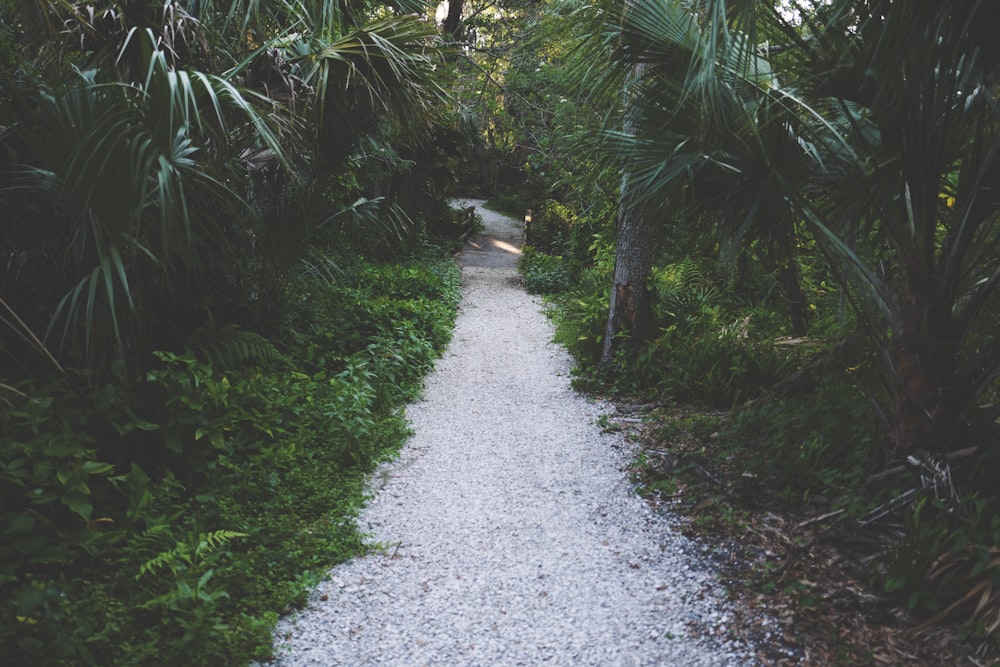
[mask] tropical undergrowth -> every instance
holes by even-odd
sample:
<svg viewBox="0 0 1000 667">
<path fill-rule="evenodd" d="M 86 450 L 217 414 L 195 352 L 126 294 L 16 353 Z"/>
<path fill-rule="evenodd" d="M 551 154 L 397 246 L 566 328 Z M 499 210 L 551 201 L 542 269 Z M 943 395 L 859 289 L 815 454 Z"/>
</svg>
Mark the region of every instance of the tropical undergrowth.
<svg viewBox="0 0 1000 667">
<path fill-rule="evenodd" d="M 763 609 L 778 608 L 798 627 L 775 640 L 774 659 L 800 654 L 804 646 L 831 664 L 851 664 L 894 655 L 876 648 L 886 635 L 910 649 L 918 664 L 931 664 L 940 654 L 959 657 L 978 650 L 942 637 L 931 643 L 913 629 L 925 623 L 954 625 L 962 636 L 989 636 L 995 615 L 991 583 L 995 574 L 997 521 L 990 498 L 973 490 L 948 502 L 926 500 L 913 507 L 908 500 L 928 492 L 934 471 L 888 459 L 877 403 L 885 394 L 878 382 L 876 351 L 856 333 L 856 323 L 833 279 L 819 265 L 802 264 L 803 286 L 811 316 L 806 337 L 791 337 L 783 299 L 773 288 L 777 278 L 751 257 L 741 273 L 715 253 L 698 250 L 662 251 L 649 280 L 656 331 L 651 341 L 632 352 L 624 345 L 610 368 L 599 365 L 607 321 L 613 251 L 604 232 L 592 236 L 580 262 L 568 243 L 526 247 L 519 267 L 527 289 L 545 296 L 557 340 L 575 357 L 574 384 L 581 390 L 607 396 L 623 406 L 637 406 L 643 424 L 634 435 L 642 443 L 632 473 L 641 493 L 683 515 L 688 533 L 719 545 L 733 592 Z M 832 623 L 844 630 L 839 635 L 826 632 Z"/>
<path fill-rule="evenodd" d="M 269 653 L 276 615 L 302 601 L 306 588 L 329 565 L 363 548 L 352 518 L 362 499 L 364 474 L 406 438 L 403 405 L 418 393 L 421 378 L 450 334 L 457 295 L 457 270 L 440 244 L 453 246 L 462 226 L 445 202 L 464 148 L 475 131 L 450 94 L 459 58 L 418 3 L 321 0 L 228 3 L 161 0 L 138 3 L 0 1 L 0 598 L 0 639 L 6 664 L 239 665 Z"/>
<path fill-rule="evenodd" d="M 654 337 L 638 351 L 622 348 L 610 369 L 599 365 L 607 321 L 610 281 L 614 263 L 613 248 L 606 231 L 590 236 L 588 244 L 580 248 L 583 239 L 565 243 L 562 232 L 550 233 L 551 240 L 539 246 L 527 245 L 519 266 L 528 291 L 548 295 L 556 328 L 556 340 L 566 346 L 580 362 L 575 372 L 577 385 L 585 389 L 613 389 L 624 394 L 656 396 L 674 401 L 695 403 L 718 409 L 730 407 L 757 397 L 801 366 L 807 358 L 823 347 L 826 339 L 811 337 L 795 339 L 788 336 L 779 298 L 765 288 L 774 277 L 765 272 L 736 276 L 720 259 L 696 254 L 662 252 L 647 284 L 653 299 Z M 821 278 L 807 285 L 814 309 L 837 309 L 837 298 Z M 819 335 L 842 330 L 843 317 L 815 318 L 814 332 Z M 580 220 L 569 223 L 565 238 L 577 236 L 573 228 L 588 224 Z"/>
<path fill-rule="evenodd" d="M 735 509 L 792 516 L 819 533 L 808 539 L 849 545 L 868 594 L 893 601 L 906 613 L 896 623 L 924 630 L 942 624 L 996 643 L 1000 635 L 996 428 L 997 400 L 997 204 L 989 179 L 997 170 L 996 51 L 975 30 L 985 6 L 974 2 L 957 14 L 932 3 L 798 3 L 794 21 L 769 3 L 628 2 L 624 13 L 576 11 L 569 3 L 558 6 L 517 73 L 539 99 L 569 100 L 536 113 L 549 131 L 524 132 L 525 175 L 534 189 L 523 206 L 536 212 L 534 247 L 521 264 L 527 286 L 550 296 L 557 337 L 577 357 L 579 386 L 661 409 L 650 428 L 656 453 L 639 477 L 663 496 L 695 510 L 699 524 L 731 528 L 737 538 L 753 532 Z M 614 275 L 616 224 L 630 213 L 650 222 L 642 244 L 629 236 L 625 254 L 653 258 L 648 277 Z M 648 288 L 653 311 L 617 309 L 614 314 L 643 324 L 635 339 L 605 344 L 611 288 L 619 304 Z M 595 101 L 615 110 L 595 122 L 583 113 Z M 604 136 L 604 162 L 585 146 Z M 571 67 L 559 70 L 577 48 L 578 87 Z M 563 124 L 565 109 L 573 109 L 573 125 Z"/>
<path fill-rule="evenodd" d="M 280 614 L 304 602 L 307 590 L 329 566 L 365 549 L 353 517 L 365 497 L 364 478 L 377 462 L 393 454 L 408 435 L 403 406 L 419 394 L 422 378 L 449 338 L 457 303 L 457 268 L 442 252 L 429 247 L 406 260 L 341 260 L 335 278 L 308 270 L 287 285 L 287 306 L 277 319 L 255 331 L 231 325 L 199 332 L 186 346 L 155 352 L 155 362 L 142 378 L 89 377 L 75 370 L 44 381 L 26 381 L 4 387 L 0 445 L 3 545 L 0 549 L 0 641 L 11 664 L 206 664 L 241 664 L 270 655 L 272 626 Z"/>
</svg>

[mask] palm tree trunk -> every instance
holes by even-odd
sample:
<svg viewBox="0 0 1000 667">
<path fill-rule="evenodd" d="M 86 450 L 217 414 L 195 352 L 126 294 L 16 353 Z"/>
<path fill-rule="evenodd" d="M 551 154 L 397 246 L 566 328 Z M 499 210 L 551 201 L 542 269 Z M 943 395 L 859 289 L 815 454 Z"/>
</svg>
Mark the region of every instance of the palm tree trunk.
<svg viewBox="0 0 1000 667">
<path fill-rule="evenodd" d="M 609 369 L 623 341 L 622 334 L 627 334 L 628 345 L 634 351 L 651 338 L 653 328 L 651 297 L 647 283 L 652 268 L 653 254 L 654 228 L 644 207 L 635 205 L 628 193 L 629 187 L 629 177 L 627 173 L 622 178 L 622 200 L 619 211 L 616 239 L 616 252 L 614 276 L 610 298 L 609 314 L 600 363 L 601 368 Z"/>
<path fill-rule="evenodd" d="M 901 323 L 890 342 L 893 365 L 893 428 L 890 436 L 895 453 L 902 455 L 917 451 L 944 453 L 962 447 L 965 428 L 961 410 L 965 400 L 956 381 L 957 362 L 955 344 L 944 331 L 946 319 L 941 317 L 937 307 L 919 306 L 917 297 L 910 297 L 911 305 L 900 304 L 907 312 L 900 317 Z"/>
<path fill-rule="evenodd" d="M 654 228 L 648 214 L 648 206 L 638 205 L 632 192 L 628 165 L 623 170 L 616 234 L 616 253 L 614 274 L 610 297 L 609 313 L 599 368 L 609 371 L 623 339 L 622 334 L 626 334 L 630 351 L 634 352 L 650 339 L 652 331 L 652 305 L 647 283 L 652 268 L 654 235 Z M 643 76 L 644 64 L 636 63 L 633 68 L 631 81 L 626 82 L 623 89 L 624 127 L 625 134 L 633 134 L 636 130 L 634 115 L 631 111 L 631 90 Z M 625 12 L 629 12 L 635 0 L 630 0 L 625 7 Z"/>
</svg>

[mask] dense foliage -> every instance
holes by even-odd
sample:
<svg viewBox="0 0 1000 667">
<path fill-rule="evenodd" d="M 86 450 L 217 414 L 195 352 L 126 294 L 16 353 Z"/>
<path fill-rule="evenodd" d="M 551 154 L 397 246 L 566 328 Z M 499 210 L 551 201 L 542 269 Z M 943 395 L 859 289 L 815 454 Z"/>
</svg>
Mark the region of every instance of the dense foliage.
<svg viewBox="0 0 1000 667">
<path fill-rule="evenodd" d="M 880 592 L 893 593 L 926 618 L 969 622 L 968 629 L 987 635 L 997 632 L 997 548 L 996 445 L 998 208 L 994 188 L 998 159 L 998 51 L 983 33 L 988 3 L 880 2 L 751 2 L 636 0 L 624 3 L 555 2 L 519 58 L 535 99 L 551 100 L 519 140 L 540 156 L 563 150 L 556 169 L 536 170 L 530 160 L 524 171 L 535 189 L 521 206 L 535 210 L 532 244 L 522 265 L 528 287 L 552 294 L 558 337 L 578 356 L 580 383 L 728 411 L 728 425 L 714 428 L 732 443 L 721 450 L 726 462 L 741 460 L 748 476 L 782 490 L 785 500 L 826 497 L 842 522 L 882 526 Z M 653 231 L 643 240 L 655 259 L 640 288 L 650 293 L 649 334 L 601 362 L 610 298 L 620 286 L 615 275 L 615 243 L 627 209 L 641 212 Z M 562 124 L 562 109 L 572 110 L 572 125 Z"/>
<path fill-rule="evenodd" d="M 428 254 L 401 263 L 354 262 L 331 281 L 316 274 L 303 274 L 290 285 L 289 303 L 268 337 L 230 324 L 175 352 L 159 351 L 144 378 L 131 381 L 123 376 L 97 383 L 75 369 L 44 381 L 22 382 L 5 396 L 2 455 L 3 522 L 2 583 L 6 604 L 0 612 L 0 641 L 17 664 L 239 664 L 268 653 L 276 613 L 301 602 L 308 586 L 330 565 L 357 553 L 363 546 L 352 517 L 363 499 L 365 474 L 400 445 L 408 434 L 401 406 L 416 397 L 422 377 L 449 338 L 457 300 L 457 269 L 451 261 Z"/>
<path fill-rule="evenodd" d="M 532 222 L 521 267 L 529 290 L 550 294 L 558 339 L 577 356 L 579 385 L 708 410 L 685 432 L 666 424 L 663 438 L 690 439 L 744 473 L 790 508 L 822 497 L 843 527 L 880 527 L 872 585 L 934 621 L 961 620 L 970 632 L 994 636 L 1000 626 L 997 407 L 1000 252 L 998 59 L 986 2 L 635 0 L 451 0 L 439 27 L 423 1 L 314 0 L 295 2 L 0 0 L 0 494 L 1 637 L 18 660 L 45 663 L 241 662 L 267 647 L 273 614 L 294 602 L 321 567 L 360 548 L 351 520 L 365 471 L 400 442 L 406 430 L 399 409 L 447 336 L 454 305 L 454 270 L 431 246 L 454 230 L 442 196 L 456 185 Z M 619 285 L 623 221 L 642 219 L 639 250 L 652 266 L 637 284 Z M 643 326 L 615 327 L 616 298 L 638 294 L 647 298 Z"/>
<path fill-rule="evenodd" d="M 0 644 L 10 664 L 240 664 L 268 654 L 276 615 L 301 601 L 308 584 L 363 546 L 352 518 L 363 497 L 363 476 L 407 437 L 402 409 L 449 337 L 457 300 L 457 269 L 446 256 L 454 221 L 444 199 L 465 131 L 446 91 L 452 52 L 419 2 L 108 2 L 0 1 L 0 595 Z"/>
</svg>

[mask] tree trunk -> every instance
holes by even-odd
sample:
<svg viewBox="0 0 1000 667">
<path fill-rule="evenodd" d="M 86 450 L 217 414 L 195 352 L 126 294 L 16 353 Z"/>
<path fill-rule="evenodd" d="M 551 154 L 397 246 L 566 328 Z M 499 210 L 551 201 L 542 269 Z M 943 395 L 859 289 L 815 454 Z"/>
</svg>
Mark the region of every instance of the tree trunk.
<svg viewBox="0 0 1000 667">
<path fill-rule="evenodd" d="M 451 37 L 453 41 L 460 41 L 461 37 L 461 23 L 464 0 L 449 0 L 448 7 L 448 12 L 442 26 L 444 34 Z"/>
<path fill-rule="evenodd" d="M 616 234 L 616 251 L 614 275 L 610 298 L 609 314 L 599 367 L 606 371 L 611 371 L 616 354 L 622 347 L 623 334 L 627 334 L 629 351 L 636 352 L 652 335 L 652 305 L 647 283 L 652 269 L 654 236 L 654 226 L 648 214 L 648 206 L 638 205 L 631 193 L 629 168 L 626 164 L 622 177 Z M 623 88 L 624 128 L 625 134 L 634 134 L 636 129 L 632 111 L 631 90 L 643 76 L 644 65 L 638 63 L 633 66 L 632 78 Z M 634 0 L 625 3 L 625 12 L 631 11 Z"/>
<path fill-rule="evenodd" d="M 910 303 L 903 306 L 899 327 L 890 341 L 894 381 L 893 391 L 894 399 L 891 440 L 894 451 L 898 456 L 917 451 L 946 453 L 964 446 L 965 423 L 962 417 L 962 407 L 967 401 L 956 381 L 956 345 L 948 335 L 945 316 L 935 307 L 919 304 L 932 298 L 909 297 Z"/>
<path fill-rule="evenodd" d="M 653 255 L 654 227 L 646 210 L 641 206 L 636 206 L 627 193 L 629 177 L 627 173 L 622 179 L 622 200 L 619 211 L 616 238 L 616 252 L 614 276 L 610 298 L 609 314 L 600 364 L 603 369 L 610 369 L 623 340 L 621 334 L 627 334 L 628 347 L 635 351 L 651 338 L 653 328 L 651 296 L 647 284 L 652 267 Z"/>
<path fill-rule="evenodd" d="M 792 335 L 796 337 L 804 337 L 808 330 L 809 312 L 806 303 L 805 295 L 801 285 L 801 281 L 799 267 L 796 259 L 792 257 L 778 268 L 781 291 L 787 306 L 790 318 Z"/>
</svg>

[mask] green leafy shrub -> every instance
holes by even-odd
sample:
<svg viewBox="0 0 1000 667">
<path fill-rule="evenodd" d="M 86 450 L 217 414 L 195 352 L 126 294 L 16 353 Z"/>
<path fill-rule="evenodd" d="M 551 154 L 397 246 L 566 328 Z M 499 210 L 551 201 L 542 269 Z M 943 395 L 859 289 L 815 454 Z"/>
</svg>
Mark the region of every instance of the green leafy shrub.
<svg viewBox="0 0 1000 667">
<path fill-rule="evenodd" d="M 211 581 L 216 571 L 232 553 L 225 546 L 233 539 L 248 537 L 245 533 L 223 530 L 206 533 L 190 531 L 180 539 L 174 538 L 162 523 L 147 531 L 141 538 L 148 544 L 162 544 L 164 548 L 141 566 L 135 580 L 155 578 L 154 595 L 140 605 L 141 610 L 150 612 L 159 622 L 159 632 L 171 641 L 161 643 L 166 645 L 170 653 L 154 656 L 160 660 L 184 660 L 186 656 L 197 655 L 204 659 L 213 652 L 213 647 L 223 643 L 225 627 L 220 625 L 216 613 L 217 604 L 230 597 L 226 591 Z"/>
<path fill-rule="evenodd" d="M 0 420 L 0 584 L 11 600 L 16 600 L 16 615 L 29 621 L 47 613 L 57 614 L 62 602 L 56 603 L 64 587 L 55 578 L 60 564 L 88 558 L 108 546 L 108 529 L 115 524 L 107 512 L 118 503 L 113 465 L 106 456 L 118 448 L 101 441 L 101 436 L 116 443 L 134 427 L 151 428 L 125 413 L 112 414 L 119 405 L 105 389 L 75 387 L 76 379 L 66 378 L 36 388 L 25 382 L 22 389 L 5 398 Z"/>
<path fill-rule="evenodd" d="M 996 498 L 984 498 L 973 492 L 959 498 L 939 498 L 929 489 L 921 488 L 920 480 L 910 478 L 911 493 L 903 513 L 905 531 L 892 547 L 885 562 L 885 569 L 878 577 L 882 590 L 897 599 L 923 623 L 923 627 L 946 623 L 958 626 L 963 634 L 997 639 L 996 633 L 1000 626 L 1000 521 Z"/>
<path fill-rule="evenodd" d="M 195 332 L 187 349 L 157 352 L 144 380 L 132 386 L 109 377 L 68 377 L 39 387 L 26 383 L 7 389 L 0 421 L 0 534 L 0 640 L 13 664 L 240 664 L 269 657 L 272 627 L 279 612 L 304 601 L 305 592 L 330 566 L 364 549 L 354 518 L 365 494 L 364 476 L 405 441 L 408 431 L 401 405 L 419 395 L 422 378 L 449 339 L 460 291 L 458 268 L 449 258 L 430 255 L 388 265 L 355 260 L 334 279 L 310 271 L 295 283 L 302 297 L 266 335 L 227 325 Z"/>
<path fill-rule="evenodd" d="M 296 345 L 304 348 L 305 360 L 318 370 L 336 367 L 342 359 L 363 350 L 373 337 L 392 331 L 399 321 L 414 320 L 418 329 L 424 332 L 436 347 L 443 347 L 449 339 L 459 295 L 458 267 L 449 260 L 433 256 L 398 263 L 362 264 L 343 268 L 336 280 L 302 276 L 291 289 L 294 293 L 292 305 L 286 317 L 286 326 Z"/>
<path fill-rule="evenodd" d="M 519 269 L 524 280 L 526 289 L 531 293 L 538 294 L 553 294 L 561 292 L 569 288 L 571 283 L 570 274 L 566 263 L 561 256 L 549 255 L 539 251 L 531 246 L 523 246 L 522 255 L 519 261 Z"/>
<path fill-rule="evenodd" d="M 796 503 L 809 494 L 831 495 L 858 502 L 851 510 L 859 513 L 868 508 L 857 496 L 846 492 L 849 488 L 860 492 L 863 480 L 881 464 L 878 454 L 881 443 L 877 417 L 865 395 L 843 375 L 830 372 L 819 377 L 811 384 L 780 400 L 762 400 L 747 405 L 732 414 L 726 437 L 747 452 L 747 461 L 751 470 L 784 492 L 790 502 Z"/>
<path fill-rule="evenodd" d="M 714 407 L 729 407 L 758 396 L 797 367 L 795 358 L 767 341 L 752 340 L 746 331 L 746 318 L 727 323 L 701 322 L 686 326 L 674 324 L 662 329 L 660 334 L 635 361 L 625 361 L 626 377 L 622 379 L 636 388 L 656 387 L 676 400 L 695 402 Z"/>
<path fill-rule="evenodd" d="M 554 255 L 564 255 L 569 249 L 569 244 L 572 231 L 577 221 L 576 216 L 570 207 L 554 200 L 549 199 L 544 201 L 538 208 L 533 210 L 528 236 L 528 242 L 535 248 L 544 253 Z"/>
<path fill-rule="evenodd" d="M 606 328 L 610 295 L 606 292 L 597 292 L 585 289 L 575 289 L 561 296 L 553 309 L 553 313 L 556 325 L 555 341 L 563 345 L 585 366 L 596 364 L 600 357 Z"/>
<path fill-rule="evenodd" d="M 795 369 L 800 362 L 799 355 L 794 348 L 784 348 L 774 345 L 769 326 L 756 326 L 758 310 L 729 304 L 718 285 L 722 279 L 703 268 L 701 264 L 689 258 L 654 270 L 650 282 L 657 336 L 638 352 L 625 349 L 612 361 L 614 388 L 625 393 L 657 393 L 681 401 L 692 401 L 715 407 L 728 407 L 757 396 Z M 556 340 L 566 346 L 581 364 L 577 374 L 583 384 L 601 381 L 595 365 L 600 358 L 607 321 L 609 261 L 605 257 L 595 262 L 595 267 L 582 272 L 576 288 L 561 297 L 555 305 Z M 607 254 L 599 238 L 592 247 L 602 254 Z"/>
</svg>

